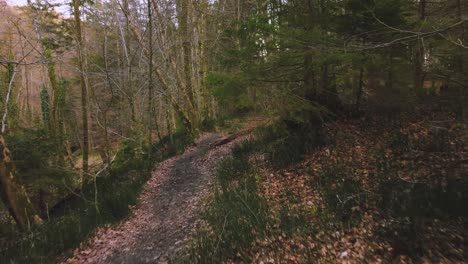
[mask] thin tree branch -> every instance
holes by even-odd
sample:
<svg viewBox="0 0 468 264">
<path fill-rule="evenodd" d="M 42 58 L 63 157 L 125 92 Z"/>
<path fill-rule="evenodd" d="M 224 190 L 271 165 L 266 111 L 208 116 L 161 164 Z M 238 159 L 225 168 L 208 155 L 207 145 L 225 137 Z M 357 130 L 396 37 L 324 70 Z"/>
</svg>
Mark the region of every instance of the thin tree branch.
<svg viewBox="0 0 468 264">
<path fill-rule="evenodd" d="M 5 134 L 4 133 L 6 129 L 6 120 L 8 113 L 8 105 L 10 98 L 12 87 L 16 74 L 16 67 L 13 68 L 13 73 L 9 82 L 8 89 L 5 102 L 5 108 L 2 120 L 1 134 Z"/>
</svg>

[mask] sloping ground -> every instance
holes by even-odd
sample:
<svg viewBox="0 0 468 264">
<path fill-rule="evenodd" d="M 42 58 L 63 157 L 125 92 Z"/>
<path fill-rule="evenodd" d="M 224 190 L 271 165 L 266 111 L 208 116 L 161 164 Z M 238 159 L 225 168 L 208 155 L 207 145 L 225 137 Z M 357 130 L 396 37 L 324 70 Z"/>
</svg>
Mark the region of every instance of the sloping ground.
<svg viewBox="0 0 468 264">
<path fill-rule="evenodd" d="M 435 119 L 430 117 L 422 118 L 413 115 L 396 118 L 370 117 L 352 120 L 343 120 L 326 126 L 331 143 L 310 153 L 302 162 L 279 171 L 271 168 L 261 155 L 256 158 L 257 166 L 262 167 L 261 193 L 267 200 L 275 219 L 267 237 L 256 241 L 249 254 L 255 263 L 354 263 L 464 263 L 464 251 L 463 222 L 466 216 L 466 207 L 463 203 L 463 189 L 467 182 L 466 174 L 467 164 L 466 133 L 467 123 L 455 121 L 450 115 Z"/>
<path fill-rule="evenodd" d="M 73 257 L 67 260 L 67 263 L 167 263 L 185 243 L 198 220 L 198 214 L 203 206 L 210 188 L 213 173 L 219 160 L 229 154 L 231 147 L 246 137 L 241 137 L 221 146 L 212 146 L 221 136 L 217 134 L 205 134 L 198 141 L 195 147 L 190 148 L 182 155 L 167 160 L 159 164 L 152 174 L 142 193 L 138 204 L 129 219 L 119 224 L 99 229 L 93 237 L 79 248 L 75 249 Z"/>
</svg>

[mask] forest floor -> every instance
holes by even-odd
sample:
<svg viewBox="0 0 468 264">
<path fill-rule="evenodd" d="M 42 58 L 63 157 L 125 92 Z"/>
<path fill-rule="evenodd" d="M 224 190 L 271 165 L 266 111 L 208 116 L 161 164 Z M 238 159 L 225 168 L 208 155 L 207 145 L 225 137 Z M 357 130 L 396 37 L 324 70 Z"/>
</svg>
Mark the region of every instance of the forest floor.
<svg viewBox="0 0 468 264">
<path fill-rule="evenodd" d="M 332 143 L 307 154 L 303 161 L 281 170 L 264 165 L 259 189 L 277 219 L 281 219 L 284 210 L 302 220 L 288 228 L 299 230 L 307 222 L 307 232 L 285 232 L 281 227 L 295 221 L 278 220 L 276 233 L 259 242 L 251 254 L 255 263 L 310 263 L 311 259 L 319 263 L 463 263 L 463 204 L 460 199 L 466 168 L 466 123 L 458 123 L 452 120 L 443 125 L 444 136 L 443 151 L 433 146 L 440 141 L 440 136 L 434 128 L 439 128 L 440 122 L 411 117 L 401 117 L 393 120 L 380 117 L 363 117 L 359 119 L 343 120 L 327 125 L 327 134 L 333 139 Z M 346 222 L 336 221 L 343 218 L 349 218 Z"/>
<path fill-rule="evenodd" d="M 197 256 L 188 257 L 189 263 L 216 263 L 220 260 L 234 263 L 464 263 L 463 216 L 462 191 L 466 183 L 466 135 L 467 123 L 458 121 L 453 116 L 443 113 L 425 112 L 419 116 L 413 113 L 392 117 L 367 115 L 354 119 L 342 119 L 325 125 L 325 133 L 328 139 L 325 145 L 308 150 L 298 161 L 281 167 L 273 158 L 285 159 L 294 155 L 304 142 L 286 141 L 282 138 L 255 143 L 262 133 L 238 132 L 240 136 L 223 138 L 220 134 L 206 133 L 182 155 L 164 161 L 155 169 L 130 217 L 122 223 L 99 229 L 92 238 L 75 251 L 67 263 L 166 263 L 189 252 Z M 229 200 L 216 200 L 209 196 L 218 162 L 230 154 L 232 148 L 241 142 L 243 147 L 237 148 L 234 155 L 250 149 L 248 161 L 255 169 L 244 175 L 238 159 L 232 159 L 232 175 L 225 169 L 220 175 L 228 185 L 226 196 L 230 191 L 240 192 L 245 183 L 255 183 L 255 188 L 249 190 L 240 204 L 235 202 L 236 195 Z M 244 245 L 234 239 L 242 238 L 242 230 L 253 230 L 254 240 Z M 202 218 L 200 213 L 211 209 L 212 213 L 221 213 L 222 218 L 211 221 Z M 256 221 L 250 222 L 243 205 L 249 209 Z M 233 215 L 227 224 L 223 215 L 224 209 Z M 263 204 L 255 214 L 248 205 Z M 200 236 L 200 226 L 210 231 L 206 237 Z M 260 222 L 257 217 L 261 215 L 265 208 L 267 216 Z M 206 241 L 210 238 L 215 240 L 216 246 Z M 284 149 L 277 142 L 286 143 Z M 251 195 L 250 190 L 259 194 Z"/>
<path fill-rule="evenodd" d="M 73 256 L 67 260 L 67 263 L 167 263 L 187 242 L 197 223 L 200 210 L 206 202 L 217 162 L 229 153 L 233 145 L 245 139 L 245 135 L 220 146 L 212 145 L 222 138 L 221 134 L 206 133 L 197 140 L 196 145 L 190 148 L 183 154 L 164 161 L 155 168 L 150 179 L 145 186 L 140 196 L 138 205 L 134 206 L 131 216 L 119 224 L 99 228 L 89 240 L 73 251 Z"/>
<path fill-rule="evenodd" d="M 261 169 L 259 185 L 260 196 L 266 198 L 274 222 L 265 239 L 258 239 L 255 246 L 251 246 L 246 254 L 255 263 L 452 263 L 464 263 L 463 217 L 464 213 L 461 195 L 466 184 L 467 153 L 466 142 L 467 123 L 455 120 L 452 116 L 432 114 L 417 116 L 413 113 L 390 118 L 375 115 L 337 121 L 326 125 L 326 133 L 331 139 L 330 143 L 307 154 L 302 161 L 283 169 L 273 168 L 264 162 L 257 162 L 257 167 Z M 257 159 L 262 160 L 262 155 Z"/>
<path fill-rule="evenodd" d="M 343 118 L 324 124 L 324 143 L 313 146 L 304 139 L 315 136 L 296 134 L 291 130 L 286 136 L 273 126 L 257 131 L 251 139 L 242 143 L 233 150 L 231 159 L 223 163 L 217 176 L 217 194 L 209 205 L 200 229 L 192 244 L 181 259 L 181 263 L 416 263 L 466 263 L 464 229 L 466 213 L 463 195 L 467 182 L 466 173 L 468 164 L 466 142 L 467 123 L 449 112 L 431 108 L 427 111 L 424 107 L 416 112 L 404 112 L 389 115 L 368 112 L 357 118 Z M 308 144 L 312 147 L 302 147 Z"/>
</svg>

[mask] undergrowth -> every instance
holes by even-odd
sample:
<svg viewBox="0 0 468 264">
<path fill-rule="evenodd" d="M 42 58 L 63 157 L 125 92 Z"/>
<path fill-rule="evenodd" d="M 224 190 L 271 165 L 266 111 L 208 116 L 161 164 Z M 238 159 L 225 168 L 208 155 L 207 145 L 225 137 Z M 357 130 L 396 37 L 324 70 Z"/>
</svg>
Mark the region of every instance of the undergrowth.
<svg viewBox="0 0 468 264">
<path fill-rule="evenodd" d="M 216 174 L 213 198 L 208 208 L 202 215 L 206 225 L 198 231 L 185 255 L 174 261 L 178 263 L 221 263 L 227 259 L 249 263 L 252 259 L 248 252 L 256 242 L 269 234 L 276 222 L 272 217 L 271 208 L 268 207 L 265 199 L 258 190 L 258 184 L 261 180 L 258 170 L 251 160 L 252 155 L 260 153 L 264 154 L 268 162 L 278 168 L 283 168 L 301 160 L 306 152 L 318 145 L 321 140 L 317 138 L 317 133 L 306 133 L 300 130 L 290 130 L 282 122 L 266 127 L 257 129 L 255 139 L 247 140 L 239 144 L 233 148 L 231 157 L 227 157 L 220 163 Z M 293 208 L 284 207 L 281 212 L 280 231 L 290 233 L 307 230 L 309 226 L 304 219 L 307 213 Z"/>
<path fill-rule="evenodd" d="M 30 230 L 21 233 L 13 227 L 0 229 L 3 238 L 0 253 L 0 263 L 49 263 L 57 261 L 55 258 L 77 246 L 89 236 L 97 227 L 117 221 L 127 216 L 130 210 L 129 206 L 136 204 L 139 193 L 156 163 L 183 152 L 193 142 L 192 137 L 184 133 L 180 132 L 173 135 L 172 141 L 168 136 L 148 147 L 135 140 L 127 140 L 119 151 L 108 175 L 96 178 L 96 189 L 92 183 L 84 188 L 83 193 L 72 195 L 50 210 L 50 220 L 39 226 L 34 227 Z M 94 197 L 97 189 L 97 205 L 94 201 Z"/>
<path fill-rule="evenodd" d="M 466 214 L 463 208 L 463 190 L 466 186 L 459 174 L 459 164 L 452 161 L 450 166 L 443 162 L 454 153 L 455 145 L 449 143 L 447 131 L 431 130 L 425 135 L 413 138 L 408 133 L 374 123 L 371 128 L 354 133 L 356 127 L 343 125 L 347 130 L 334 129 L 336 142 L 311 153 L 311 157 L 304 161 L 305 155 L 315 147 L 324 145 L 328 140 L 321 131 L 314 131 L 310 127 L 292 126 L 283 122 L 257 129 L 255 139 L 245 141 L 233 149 L 232 157 L 226 158 L 220 165 L 217 172 L 213 198 L 203 217 L 204 223 L 194 237 L 185 255 L 175 261 L 182 263 L 221 263 L 225 262 L 246 263 L 256 262 L 263 257 L 287 261 L 286 252 L 300 262 L 309 263 L 324 260 L 329 262 L 343 254 L 361 252 L 361 260 L 373 257 L 389 262 L 396 261 L 401 256 L 417 260 L 461 260 L 463 256 L 463 238 L 458 232 Z M 375 143 L 372 136 L 363 146 L 358 139 L 364 134 L 378 137 Z M 391 130 L 391 137 L 381 138 L 381 131 Z M 417 154 L 414 164 L 407 162 L 410 154 Z M 358 248 L 357 239 L 365 242 L 366 248 Z M 429 176 L 418 179 L 416 174 L 430 172 Z M 260 168 L 264 169 L 274 172 L 269 175 L 261 174 Z M 352 244 L 340 245 L 343 240 Z M 363 153 L 353 157 L 352 153 Z M 401 176 L 412 176 L 409 180 Z M 303 180 L 302 186 L 296 178 Z M 433 159 L 436 154 L 439 159 Z"/>
<path fill-rule="evenodd" d="M 320 191 L 323 200 L 325 204 L 324 211 L 322 215 L 325 220 L 330 221 L 336 221 L 350 226 L 358 221 L 360 217 L 360 212 L 363 211 L 367 204 L 368 197 L 368 193 L 362 190 L 362 187 L 360 183 L 357 179 L 353 178 L 353 174 L 344 166 L 338 163 L 330 165 L 323 169 L 319 176 L 315 181 L 316 189 Z"/>
<path fill-rule="evenodd" d="M 198 236 L 193 242 L 190 255 L 186 260 L 191 263 L 217 263 L 226 258 L 238 259 L 247 261 L 249 257 L 241 253 L 252 244 L 257 237 L 263 235 L 268 224 L 266 203 L 262 197 L 257 193 L 256 172 L 253 166 L 248 161 L 249 153 L 252 149 L 252 142 L 245 142 L 233 149 L 233 156 L 226 158 L 220 163 L 215 183 L 213 200 L 203 216 L 204 220 L 208 223 L 209 229 L 199 231 Z"/>
</svg>

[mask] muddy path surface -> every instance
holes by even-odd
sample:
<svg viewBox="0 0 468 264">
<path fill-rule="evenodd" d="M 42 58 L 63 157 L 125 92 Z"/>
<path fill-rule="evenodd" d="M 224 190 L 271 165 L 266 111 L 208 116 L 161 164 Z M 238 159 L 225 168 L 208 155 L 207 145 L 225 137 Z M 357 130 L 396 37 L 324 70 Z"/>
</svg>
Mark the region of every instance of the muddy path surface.
<svg viewBox="0 0 468 264">
<path fill-rule="evenodd" d="M 221 146 L 213 147 L 214 143 L 219 141 L 222 137 L 218 134 L 205 134 L 198 140 L 196 145 L 187 150 L 184 154 L 172 158 L 158 164 L 144 188 L 139 199 L 139 204 L 134 208 L 130 217 L 119 224 L 99 229 L 86 245 L 74 250 L 74 255 L 66 262 L 71 263 L 167 263 L 186 243 L 190 234 L 193 230 L 205 203 L 216 167 L 217 162 L 230 153 L 231 147 L 244 138 L 240 138 Z"/>
</svg>

